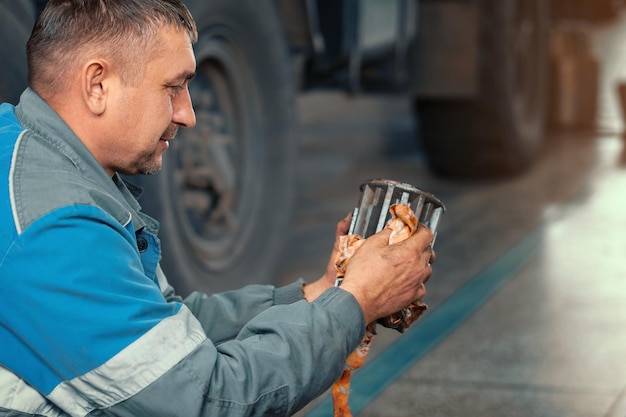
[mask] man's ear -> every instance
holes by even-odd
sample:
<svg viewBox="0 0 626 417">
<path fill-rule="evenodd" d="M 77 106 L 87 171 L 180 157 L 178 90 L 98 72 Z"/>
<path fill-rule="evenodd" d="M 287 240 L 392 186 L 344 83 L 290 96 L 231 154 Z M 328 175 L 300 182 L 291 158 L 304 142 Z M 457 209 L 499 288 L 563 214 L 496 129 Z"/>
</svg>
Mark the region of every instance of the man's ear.
<svg viewBox="0 0 626 417">
<path fill-rule="evenodd" d="M 106 109 L 107 101 L 109 92 L 108 89 L 107 77 L 111 77 L 110 67 L 106 61 L 98 60 L 94 60 L 88 62 L 83 68 L 81 80 L 82 92 L 85 103 L 92 113 L 99 116 L 103 114 Z"/>
</svg>

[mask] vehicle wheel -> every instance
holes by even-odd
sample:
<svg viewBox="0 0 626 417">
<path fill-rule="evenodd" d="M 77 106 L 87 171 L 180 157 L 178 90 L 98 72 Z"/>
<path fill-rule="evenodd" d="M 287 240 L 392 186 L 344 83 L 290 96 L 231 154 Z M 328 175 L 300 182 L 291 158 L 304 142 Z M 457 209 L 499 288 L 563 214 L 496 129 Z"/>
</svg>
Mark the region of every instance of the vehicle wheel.
<svg viewBox="0 0 626 417">
<path fill-rule="evenodd" d="M 296 144 L 290 136 L 294 119 L 294 94 L 287 46 L 273 2 L 212 0 L 197 3 L 196 8 L 189 6 L 199 26 L 199 40 L 196 46 L 197 74 L 189 86 L 197 121 L 194 129 L 181 129 L 165 155 L 162 172 L 144 181 L 146 200 L 141 199 L 146 211 L 161 222 L 160 238 L 163 252 L 162 267 L 177 292 L 184 295 L 194 290 L 212 292 L 235 288 L 250 283 L 273 283 L 275 270 L 291 215 L 292 195 L 292 166 Z"/>
<path fill-rule="evenodd" d="M 515 174 L 528 167 L 535 158 L 543 142 L 547 107 L 548 45 L 549 39 L 548 26 L 549 14 L 544 0 L 480 0 L 479 5 L 479 91 L 477 97 L 465 100 L 427 99 L 416 99 L 414 103 L 420 129 L 419 140 L 434 172 L 445 176 L 460 177 L 489 177 Z"/>
<path fill-rule="evenodd" d="M 16 105 L 21 93 L 27 85 L 26 44 L 35 21 L 35 12 L 31 3 L 25 0 L 0 0 L 0 40 L 0 59 L 2 63 L 0 67 L 0 102 L 9 102 Z"/>
</svg>

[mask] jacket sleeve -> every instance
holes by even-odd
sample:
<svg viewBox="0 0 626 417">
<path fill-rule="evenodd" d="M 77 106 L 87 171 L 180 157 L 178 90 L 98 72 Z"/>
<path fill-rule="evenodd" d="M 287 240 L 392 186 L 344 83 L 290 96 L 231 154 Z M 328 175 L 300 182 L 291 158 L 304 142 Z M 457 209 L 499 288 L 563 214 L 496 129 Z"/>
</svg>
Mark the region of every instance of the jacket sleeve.
<svg viewBox="0 0 626 417">
<path fill-rule="evenodd" d="M 12 295 L 5 298 L 0 316 L 0 363 L 37 390 L 57 407 L 72 416 L 99 415 L 122 416 L 210 416 L 289 415 L 323 392 L 339 375 L 346 357 L 358 345 L 364 330 L 364 318 L 356 300 L 348 293 L 335 287 L 312 303 L 304 301 L 266 307 L 239 330 L 235 338 L 218 344 L 207 338 L 201 324 L 184 303 L 166 301 L 157 283 L 145 275 L 131 225 L 124 226 L 95 206 L 73 206 L 56 210 L 37 220 L 22 233 L 0 261 L 0 293 Z"/>
<path fill-rule="evenodd" d="M 303 299 L 303 288 L 304 283 L 301 279 L 291 284 L 280 288 L 269 285 L 250 285 L 241 289 L 214 294 L 209 296 L 200 292 L 195 292 L 186 297 L 184 302 L 201 324 L 207 336 L 213 343 L 217 344 L 235 337 L 247 322 L 265 310 L 275 305 L 292 303 Z"/>
<path fill-rule="evenodd" d="M 208 338 L 217 344 L 234 338 L 248 321 L 271 306 L 283 304 L 289 304 L 303 299 L 303 287 L 305 283 L 303 279 L 299 279 L 291 284 L 276 288 L 270 285 L 249 285 L 239 289 L 208 295 L 198 291 L 192 293 L 184 299 L 176 294 L 175 290 L 169 283 L 160 266 L 157 270 L 157 280 L 167 301 L 172 302 L 183 302 L 200 322 Z"/>
<path fill-rule="evenodd" d="M 182 415 L 191 417 L 202 416 L 291 416 L 326 390 L 341 374 L 346 358 L 357 346 L 363 335 L 364 321 L 356 300 L 348 293 L 338 288 L 332 288 L 312 303 L 304 301 L 269 308 L 249 322 L 235 339 L 216 346 L 207 340 L 166 374 L 138 394 L 104 412 L 106 416 L 129 416 L 141 414 L 156 416 Z"/>
</svg>

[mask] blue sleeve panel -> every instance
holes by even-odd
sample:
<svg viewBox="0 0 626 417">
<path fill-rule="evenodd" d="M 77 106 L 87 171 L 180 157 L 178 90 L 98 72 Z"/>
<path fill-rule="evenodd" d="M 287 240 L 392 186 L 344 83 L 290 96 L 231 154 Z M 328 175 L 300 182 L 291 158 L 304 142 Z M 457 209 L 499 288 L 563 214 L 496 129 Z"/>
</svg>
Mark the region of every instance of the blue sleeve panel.
<svg viewBox="0 0 626 417">
<path fill-rule="evenodd" d="M 60 382 L 82 375 L 101 365 L 147 332 L 162 320 L 176 313 L 181 305 L 177 303 L 166 303 L 159 289 L 144 273 L 136 246 L 131 223 L 126 229 L 99 208 L 88 206 L 71 206 L 59 209 L 37 220 L 18 237 L 0 261 L 0 293 L 4 295 L 0 318 L 0 363 L 11 369 L 44 394 L 50 393 Z"/>
</svg>

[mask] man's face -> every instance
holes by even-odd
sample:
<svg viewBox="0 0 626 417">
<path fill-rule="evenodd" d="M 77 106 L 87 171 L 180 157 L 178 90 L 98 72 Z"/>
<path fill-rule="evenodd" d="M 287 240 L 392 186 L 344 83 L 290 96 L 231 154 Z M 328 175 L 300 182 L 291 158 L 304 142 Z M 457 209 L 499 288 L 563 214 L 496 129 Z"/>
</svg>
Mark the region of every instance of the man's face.
<svg viewBox="0 0 626 417">
<path fill-rule="evenodd" d="M 188 83 L 195 73 L 195 59 L 190 41 L 185 31 L 165 27 L 160 33 L 162 40 L 158 55 L 147 63 L 143 78 L 137 83 L 116 83 L 112 93 L 111 120 L 113 124 L 106 149 L 107 157 L 103 164 L 107 171 L 132 175 L 155 173 L 162 167 L 162 154 L 170 147 L 168 141 L 174 138 L 179 127 L 194 127 L 195 117 L 188 89 Z"/>
</svg>

